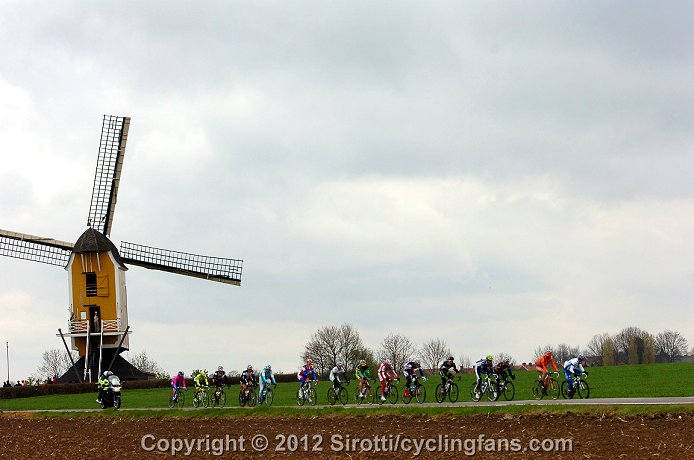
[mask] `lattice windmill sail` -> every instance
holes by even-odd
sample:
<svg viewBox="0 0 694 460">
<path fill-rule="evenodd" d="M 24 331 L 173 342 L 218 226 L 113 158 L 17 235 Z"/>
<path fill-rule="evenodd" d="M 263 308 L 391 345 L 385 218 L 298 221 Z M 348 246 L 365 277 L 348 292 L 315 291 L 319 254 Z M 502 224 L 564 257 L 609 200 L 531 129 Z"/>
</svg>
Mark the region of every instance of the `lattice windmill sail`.
<svg viewBox="0 0 694 460">
<path fill-rule="evenodd" d="M 144 378 L 148 376 L 126 362 L 119 354 L 129 348 L 129 332 L 125 278 L 127 264 L 240 286 L 243 260 L 200 255 L 151 247 L 122 241 L 120 252 L 109 239 L 131 118 L 104 115 L 92 197 L 87 222 L 88 228 L 74 244 L 67 242 L 0 229 L 0 255 L 65 267 L 69 275 L 71 316 L 66 334 L 59 328 L 59 336 L 71 338 L 72 349 L 78 351 L 80 358 L 63 376 L 63 380 L 82 379 L 92 380 L 103 369 L 110 368 L 125 379 Z"/>
</svg>

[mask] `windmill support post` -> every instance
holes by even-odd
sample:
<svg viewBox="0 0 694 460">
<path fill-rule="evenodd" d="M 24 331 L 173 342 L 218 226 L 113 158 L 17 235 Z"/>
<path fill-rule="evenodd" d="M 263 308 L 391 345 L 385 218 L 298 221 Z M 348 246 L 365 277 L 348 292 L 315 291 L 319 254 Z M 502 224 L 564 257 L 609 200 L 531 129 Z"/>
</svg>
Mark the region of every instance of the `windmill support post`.
<svg viewBox="0 0 694 460">
<path fill-rule="evenodd" d="M 89 366 L 90 339 L 90 323 L 91 322 L 87 321 L 87 326 L 86 349 L 85 354 L 84 377 L 85 382 L 87 379 L 87 374 Z M 91 371 L 89 374 L 89 381 L 91 384 Z"/>
<path fill-rule="evenodd" d="M 111 369 L 115 361 L 116 356 L 118 355 L 118 351 L 121 347 L 124 340 L 128 333 L 130 326 L 127 326 L 126 330 L 125 330 L 117 348 L 116 347 L 116 352 L 115 352 L 107 370 Z"/>
<path fill-rule="evenodd" d="M 67 353 L 71 363 L 79 382 L 82 383 L 82 380 L 75 366 L 75 363 L 71 353 L 68 347 L 62 332 L 60 328 L 58 330 L 65 347 Z"/>
<path fill-rule="evenodd" d="M 101 320 L 100 323 L 100 341 L 99 356 L 98 375 L 101 376 L 102 361 L 103 351 L 103 320 Z"/>
</svg>

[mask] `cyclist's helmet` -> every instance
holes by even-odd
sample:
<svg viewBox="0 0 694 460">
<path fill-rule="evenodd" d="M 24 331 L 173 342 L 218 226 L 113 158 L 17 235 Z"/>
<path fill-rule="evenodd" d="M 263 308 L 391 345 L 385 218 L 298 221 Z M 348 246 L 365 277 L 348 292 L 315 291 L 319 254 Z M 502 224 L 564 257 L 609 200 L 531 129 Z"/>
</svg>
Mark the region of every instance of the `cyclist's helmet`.
<svg viewBox="0 0 694 460">
<path fill-rule="evenodd" d="M 486 358 L 486 360 L 491 362 L 493 360 L 493 356 L 491 355 L 487 355 Z"/>
<path fill-rule="evenodd" d="M 450 356 L 446 359 L 449 361 L 454 361 L 454 357 L 452 356 Z"/>
<path fill-rule="evenodd" d="M 253 368 L 254 367 L 250 364 L 247 365 L 247 370 L 252 370 Z"/>
<path fill-rule="evenodd" d="M 544 353 L 549 356 L 553 355 L 552 354 L 552 351 L 550 350 L 548 350 Z"/>
<path fill-rule="evenodd" d="M 583 354 L 579 354 L 578 356 L 578 360 L 581 361 L 585 360 L 586 359 L 584 355 Z"/>
<path fill-rule="evenodd" d="M 272 370 L 272 368 L 270 364 L 267 364 L 266 367 L 267 370 Z"/>
<path fill-rule="evenodd" d="M 219 366 L 217 370 L 221 372 L 222 372 L 224 371 L 223 366 Z"/>
<path fill-rule="evenodd" d="M 362 359 L 361 361 L 360 359 L 359 366 L 362 367 L 363 367 L 367 365 L 366 361 Z"/>
<path fill-rule="evenodd" d="M 309 359 L 306 360 L 306 364 L 308 365 L 312 365 L 313 364 L 313 360 L 309 358 Z"/>
<path fill-rule="evenodd" d="M 182 370 L 178 372 L 179 377 L 180 376 L 184 376 L 184 372 Z"/>
</svg>

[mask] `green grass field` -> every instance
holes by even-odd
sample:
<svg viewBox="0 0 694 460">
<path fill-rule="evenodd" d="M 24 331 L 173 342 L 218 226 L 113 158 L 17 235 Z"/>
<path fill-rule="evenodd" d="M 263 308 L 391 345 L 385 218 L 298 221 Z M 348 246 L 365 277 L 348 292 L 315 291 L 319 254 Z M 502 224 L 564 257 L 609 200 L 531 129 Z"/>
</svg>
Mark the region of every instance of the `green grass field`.
<svg viewBox="0 0 694 460">
<path fill-rule="evenodd" d="M 618 366 L 589 368 L 589 376 L 587 380 L 591 388 L 591 398 L 694 396 L 694 363 L 661 364 Z M 93 409 L 98 407 L 95 401 L 97 392 L 73 395 L 58 395 L 0 400 L 0 410 L 38 410 Z M 168 406 L 169 388 L 127 390 L 127 381 L 123 390 L 123 408 L 163 408 Z M 533 371 L 518 371 L 514 382 L 516 389 L 515 400 L 532 400 L 531 389 L 537 377 L 537 373 Z M 297 406 L 295 395 L 299 382 L 279 384 L 275 390 L 275 398 L 273 406 Z M 474 381 L 474 375 L 464 374 L 457 383 L 460 388 L 459 401 L 471 401 L 469 391 Z M 239 384 L 225 389 L 227 396 L 227 406 L 239 406 L 238 402 Z M 327 404 L 326 391 L 332 385 L 326 380 L 317 385 L 318 405 Z M 434 402 L 434 388 L 441 380 L 436 376 L 431 376 L 426 383 L 427 391 L 427 402 Z M 414 400 L 408 408 L 394 408 L 398 413 L 421 412 Z M 356 390 L 356 382 L 352 381 L 347 387 L 350 398 L 349 405 L 354 405 L 354 394 Z M 193 390 L 189 389 L 186 395 L 185 407 L 192 407 Z M 271 414 L 277 409 L 255 408 L 254 412 Z M 344 412 L 342 408 L 322 409 L 324 413 Z M 219 411 L 199 409 L 196 413 L 214 413 Z M 513 412 L 518 409 L 505 408 L 503 412 Z M 483 413 L 490 413 L 490 408 L 484 408 Z M 565 380 L 562 373 L 560 381 Z"/>
</svg>

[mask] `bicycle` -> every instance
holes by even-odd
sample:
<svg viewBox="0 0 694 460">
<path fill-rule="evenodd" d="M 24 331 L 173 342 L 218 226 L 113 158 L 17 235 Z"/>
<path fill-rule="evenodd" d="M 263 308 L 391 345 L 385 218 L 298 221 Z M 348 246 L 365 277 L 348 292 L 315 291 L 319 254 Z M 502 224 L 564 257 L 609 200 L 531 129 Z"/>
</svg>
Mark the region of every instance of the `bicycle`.
<svg viewBox="0 0 694 460">
<path fill-rule="evenodd" d="M 413 398 L 420 404 L 424 403 L 426 400 L 426 387 L 419 381 L 420 377 L 416 375 L 412 375 L 412 384 L 410 385 L 403 390 L 403 403 L 409 404 Z"/>
<path fill-rule="evenodd" d="M 457 384 L 453 381 L 453 377 L 448 377 L 445 385 L 440 383 L 437 386 L 435 392 L 435 398 L 438 403 L 441 403 L 446 400 L 447 396 L 451 403 L 457 402 L 459 395 L 459 388 Z M 460 380 L 459 375 L 454 379 Z"/>
<path fill-rule="evenodd" d="M 375 397 L 374 393 L 372 390 L 370 382 L 375 380 L 373 379 L 364 379 L 365 388 L 361 393 L 358 387 L 356 388 L 354 396 L 357 404 L 361 404 L 365 402 L 369 404 L 373 404 Z"/>
<path fill-rule="evenodd" d="M 399 395 L 397 386 L 393 385 L 393 380 L 397 380 L 399 383 L 399 378 L 394 379 L 388 379 L 385 388 L 385 392 L 382 392 L 382 387 L 383 386 L 379 385 L 376 396 L 378 404 L 382 405 L 386 400 L 392 404 L 396 404 L 398 400 Z M 386 397 L 382 400 L 381 396 Z"/>
<path fill-rule="evenodd" d="M 213 407 L 218 406 L 222 409 L 225 405 L 226 401 L 226 395 L 223 387 L 219 386 L 216 386 L 214 391 L 210 395 L 210 405 Z"/>
<path fill-rule="evenodd" d="M 194 407 L 198 407 L 202 405 L 203 407 L 207 408 L 209 405 L 208 386 L 201 386 L 196 389 L 192 402 Z"/>
<path fill-rule="evenodd" d="M 276 387 L 276 384 L 272 384 L 272 389 L 269 384 L 265 384 L 261 390 L 258 395 L 258 404 L 262 405 L 271 406 L 274 400 L 274 395 L 273 388 Z"/>
<path fill-rule="evenodd" d="M 495 385 L 490 378 L 489 374 L 485 374 L 485 376 L 480 385 L 478 385 L 477 381 L 473 382 L 470 392 L 471 398 L 474 402 L 479 402 L 486 393 L 488 401 L 496 401 L 499 396 Z"/>
<path fill-rule="evenodd" d="M 495 373 L 495 383 L 498 395 L 498 399 L 502 394 L 505 400 L 510 401 L 514 399 L 515 393 L 515 387 L 513 383 L 506 378 L 501 378 Z"/>
<path fill-rule="evenodd" d="M 568 380 L 563 381 L 561 387 L 561 392 L 562 396 L 566 399 L 572 399 L 576 395 L 578 395 L 580 399 L 588 399 L 590 395 L 590 389 L 588 383 L 582 377 L 584 374 L 587 378 L 587 374 L 584 371 L 583 373 L 574 375 L 572 387 L 573 391 L 570 395 L 568 392 Z"/>
<path fill-rule="evenodd" d="M 553 373 L 548 373 L 547 378 L 546 385 L 541 378 L 541 374 L 539 374 L 539 378 L 533 388 L 533 395 L 536 400 L 541 400 L 546 395 L 547 395 L 554 400 L 558 399 L 560 392 L 560 387 L 555 378 L 558 374 L 558 371 Z"/>
<path fill-rule="evenodd" d="M 181 409 L 184 405 L 185 401 L 185 394 L 181 391 L 181 387 L 176 387 L 173 393 L 169 395 L 168 403 L 170 408 L 180 407 Z"/>
<path fill-rule="evenodd" d="M 314 385 L 318 382 L 314 380 L 315 381 L 308 381 L 304 384 L 300 386 L 297 392 L 296 399 L 299 406 L 303 406 L 307 402 L 311 405 L 316 405 L 317 399 L 316 391 Z"/>
<path fill-rule="evenodd" d="M 341 381 L 340 381 L 337 388 L 333 386 L 328 388 L 327 395 L 327 399 L 330 405 L 334 405 L 338 400 L 344 406 L 348 401 L 348 395 L 347 391 L 345 387 L 344 388 Z M 346 381 L 346 384 L 349 385 L 349 381 Z"/>
<path fill-rule="evenodd" d="M 243 407 L 247 404 L 249 407 L 253 407 L 256 405 L 257 401 L 255 386 L 254 385 L 248 384 L 245 391 L 241 389 L 238 397 L 240 406 Z"/>
</svg>

